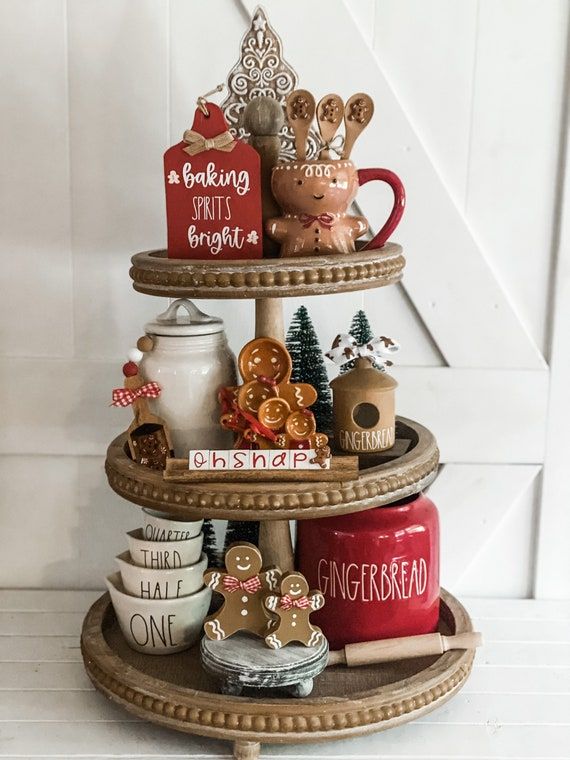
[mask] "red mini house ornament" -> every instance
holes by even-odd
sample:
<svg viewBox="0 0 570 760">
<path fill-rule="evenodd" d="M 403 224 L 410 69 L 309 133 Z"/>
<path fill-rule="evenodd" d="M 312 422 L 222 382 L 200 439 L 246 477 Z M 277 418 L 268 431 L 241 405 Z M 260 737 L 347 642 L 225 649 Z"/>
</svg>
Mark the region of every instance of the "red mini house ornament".
<svg viewBox="0 0 570 760">
<path fill-rule="evenodd" d="M 260 258 L 262 254 L 262 232 L 260 166 L 259 155 L 254 148 L 234 138 L 229 131 L 222 112 L 215 104 L 208 102 L 196 109 L 192 130 L 186 130 L 183 140 L 166 151 L 164 159 L 168 236 L 168 258 L 213 259 L 233 259 Z"/>
</svg>

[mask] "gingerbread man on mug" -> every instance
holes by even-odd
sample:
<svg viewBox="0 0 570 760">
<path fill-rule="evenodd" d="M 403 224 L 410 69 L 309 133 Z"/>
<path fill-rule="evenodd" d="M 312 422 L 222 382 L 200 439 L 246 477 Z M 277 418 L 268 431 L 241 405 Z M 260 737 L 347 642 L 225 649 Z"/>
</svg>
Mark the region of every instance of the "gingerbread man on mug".
<svg viewBox="0 0 570 760">
<path fill-rule="evenodd" d="M 266 230 L 269 236 L 281 245 L 281 257 L 287 257 L 312 254 L 337 253 L 347 253 L 355 251 L 355 241 L 368 230 L 368 222 L 363 216 L 352 216 L 347 213 L 357 193 L 359 185 L 357 169 L 350 160 L 332 160 L 283 163 L 274 167 L 271 182 L 272 191 L 283 212 L 283 216 L 266 220 Z"/>
</svg>

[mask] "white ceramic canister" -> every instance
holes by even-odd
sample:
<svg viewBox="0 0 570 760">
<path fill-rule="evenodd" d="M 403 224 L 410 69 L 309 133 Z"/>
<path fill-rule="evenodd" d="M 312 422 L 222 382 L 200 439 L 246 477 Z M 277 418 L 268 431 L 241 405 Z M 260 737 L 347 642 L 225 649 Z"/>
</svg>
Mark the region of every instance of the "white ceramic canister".
<svg viewBox="0 0 570 760">
<path fill-rule="evenodd" d="M 156 320 L 145 325 L 145 331 L 153 340 L 153 349 L 145 353 L 141 363 L 141 369 L 146 381 L 156 381 L 161 388 L 161 396 L 150 401 L 151 410 L 164 419 L 170 431 L 176 456 L 186 458 L 190 449 L 230 449 L 233 445 L 233 434 L 220 426 L 220 407 L 217 396 L 219 387 L 237 385 L 236 360 L 228 345 L 223 322 L 220 318 L 206 315 L 187 299 L 177 299 Z"/>
</svg>

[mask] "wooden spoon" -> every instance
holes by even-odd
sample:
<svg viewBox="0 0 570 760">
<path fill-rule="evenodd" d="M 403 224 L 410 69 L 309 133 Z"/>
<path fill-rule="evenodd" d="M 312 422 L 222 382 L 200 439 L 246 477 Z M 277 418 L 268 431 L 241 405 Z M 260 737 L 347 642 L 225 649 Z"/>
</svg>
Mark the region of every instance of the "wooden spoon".
<svg viewBox="0 0 570 760">
<path fill-rule="evenodd" d="M 367 127 L 371 120 L 374 112 L 374 104 L 371 98 L 364 93 L 358 93 L 350 97 L 346 104 L 344 113 L 345 131 L 345 140 L 342 158 L 347 159 L 350 157 L 354 144 L 364 129 Z"/>
<path fill-rule="evenodd" d="M 343 117 L 344 104 L 341 98 L 335 94 L 327 94 L 319 102 L 317 108 L 317 121 L 321 137 L 325 145 L 319 152 L 319 159 L 330 159 L 330 143 L 334 137 L 339 127 Z"/>
<path fill-rule="evenodd" d="M 300 161 L 306 158 L 308 136 L 315 113 L 315 100 L 311 93 L 306 90 L 299 89 L 290 93 L 286 101 L 286 112 L 289 125 L 294 134 L 296 155 Z"/>
</svg>

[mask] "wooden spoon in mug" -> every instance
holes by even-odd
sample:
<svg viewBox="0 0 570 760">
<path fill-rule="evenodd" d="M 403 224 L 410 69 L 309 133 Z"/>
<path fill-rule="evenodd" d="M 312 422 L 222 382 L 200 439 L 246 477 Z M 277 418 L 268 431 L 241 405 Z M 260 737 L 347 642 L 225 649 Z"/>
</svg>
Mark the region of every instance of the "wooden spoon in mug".
<svg viewBox="0 0 570 760">
<path fill-rule="evenodd" d="M 319 102 L 317 106 L 317 122 L 322 140 L 325 144 L 319 152 L 318 159 L 330 159 L 330 144 L 334 137 L 338 129 L 343 118 L 344 106 L 342 99 L 337 94 L 327 94 Z"/>
<path fill-rule="evenodd" d="M 315 100 L 311 93 L 302 89 L 292 91 L 286 101 L 286 111 L 288 122 L 294 134 L 296 155 L 300 161 L 306 158 L 308 136 L 313 120 L 315 113 Z"/>
<path fill-rule="evenodd" d="M 372 99 L 364 93 L 358 93 L 350 97 L 346 104 L 344 113 L 345 131 L 345 140 L 343 152 L 341 157 L 346 160 L 350 157 L 354 144 L 364 129 L 367 127 L 371 120 L 374 112 L 374 104 Z"/>
</svg>

